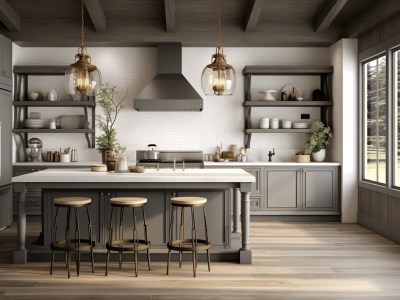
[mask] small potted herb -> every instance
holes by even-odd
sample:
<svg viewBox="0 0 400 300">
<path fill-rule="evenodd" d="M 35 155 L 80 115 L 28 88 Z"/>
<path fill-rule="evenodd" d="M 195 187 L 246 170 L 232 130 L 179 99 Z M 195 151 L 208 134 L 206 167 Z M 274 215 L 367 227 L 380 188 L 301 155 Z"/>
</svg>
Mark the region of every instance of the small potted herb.
<svg viewBox="0 0 400 300">
<path fill-rule="evenodd" d="M 325 159 L 326 153 L 326 147 L 328 144 L 328 138 L 331 137 L 330 128 L 329 126 L 325 126 L 325 124 L 319 121 L 314 121 L 311 127 L 311 134 L 310 138 L 308 142 L 308 146 L 311 150 L 313 160 L 317 162 L 321 162 Z"/>
</svg>

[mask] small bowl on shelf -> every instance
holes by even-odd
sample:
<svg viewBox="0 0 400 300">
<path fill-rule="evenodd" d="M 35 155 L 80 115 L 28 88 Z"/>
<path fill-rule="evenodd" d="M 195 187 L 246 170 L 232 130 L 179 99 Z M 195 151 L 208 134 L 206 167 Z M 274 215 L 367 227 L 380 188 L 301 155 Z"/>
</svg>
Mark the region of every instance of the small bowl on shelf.
<svg viewBox="0 0 400 300">
<path fill-rule="evenodd" d="M 35 91 L 31 91 L 27 93 L 27 99 L 30 101 L 39 101 L 43 99 L 43 94 L 40 92 Z"/>
</svg>

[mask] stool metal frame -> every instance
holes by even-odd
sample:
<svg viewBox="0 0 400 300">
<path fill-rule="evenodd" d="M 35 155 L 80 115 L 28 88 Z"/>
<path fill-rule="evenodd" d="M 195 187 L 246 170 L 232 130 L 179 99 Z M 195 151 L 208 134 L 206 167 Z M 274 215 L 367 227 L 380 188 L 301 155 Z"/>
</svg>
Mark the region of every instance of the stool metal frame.
<svg viewBox="0 0 400 300">
<path fill-rule="evenodd" d="M 51 244 L 52 254 L 50 274 L 51 276 L 53 273 L 53 267 L 55 255 L 55 251 L 59 251 L 66 252 L 66 266 L 68 274 L 68 279 L 70 276 L 71 252 L 75 252 L 76 260 L 76 264 L 77 276 L 79 276 L 80 270 L 80 251 L 90 251 L 91 259 L 92 273 L 94 273 L 94 260 L 93 249 L 95 246 L 95 241 L 92 240 L 92 227 L 91 220 L 89 212 L 89 207 L 90 203 L 86 204 L 54 204 L 56 207 L 56 212 L 53 225 L 53 230 L 54 234 L 53 241 Z M 67 223 L 64 240 L 57 240 L 57 222 L 58 212 L 60 207 L 67 207 Z M 88 220 L 88 227 L 89 239 L 81 239 L 78 216 L 77 212 L 79 207 L 86 207 L 86 209 Z M 73 207 L 75 218 L 75 231 L 74 238 L 71 239 L 70 235 L 71 211 Z"/>
<path fill-rule="evenodd" d="M 206 250 L 207 254 L 208 271 L 210 271 L 210 251 L 211 245 L 209 241 L 207 221 L 205 207 L 205 203 L 197 204 L 179 203 L 171 203 L 171 217 L 169 229 L 169 241 L 167 244 L 168 252 L 167 271 L 167 275 L 169 275 L 169 269 L 171 250 L 179 251 L 179 267 L 183 266 L 182 265 L 182 253 L 185 251 L 192 252 L 193 272 L 193 276 L 196 277 L 197 261 L 197 252 Z M 198 239 L 197 237 L 194 208 L 196 207 L 203 207 L 203 213 L 205 228 L 205 239 Z M 187 207 L 191 207 L 191 213 L 192 223 L 191 238 L 189 239 L 184 239 L 184 209 Z M 179 230 L 179 239 L 173 239 L 174 221 L 174 207 L 177 220 L 178 218 L 178 207 L 181 207 L 181 212 Z"/>
<path fill-rule="evenodd" d="M 109 240 L 106 245 L 107 251 L 107 255 L 105 276 L 109 275 L 108 274 L 108 267 L 110 254 L 110 250 L 119 252 L 119 268 L 122 269 L 122 252 L 134 252 L 135 272 L 135 276 L 138 277 L 138 252 L 146 250 L 147 254 L 148 269 L 151 270 L 150 263 L 150 259 L 149 248 L 151 247 L 151 243 L 148 239 L 148 231 L 146 222 L 145 213 L 144 207 L 145 203 L 141 204 L 131 204 L 111 203 L 111 214 L 109 226 Z M 124 215 L 124 211 L 126 207 L 132 207 L 133 211 L 133 239 L 124 239 L 123 229 Z M 138 237 L 136 219 L 135 211 L 135 207 L 141 207 L 144 226 L 144 239 L 139 239 Z M 120 217 L 118 229 L 119 233 L 119 240 L 113 240 L 113 221 L 114 207 L 120 207 Z M 133 246 L 129 246 L 130 243 Z"/>
</svg>

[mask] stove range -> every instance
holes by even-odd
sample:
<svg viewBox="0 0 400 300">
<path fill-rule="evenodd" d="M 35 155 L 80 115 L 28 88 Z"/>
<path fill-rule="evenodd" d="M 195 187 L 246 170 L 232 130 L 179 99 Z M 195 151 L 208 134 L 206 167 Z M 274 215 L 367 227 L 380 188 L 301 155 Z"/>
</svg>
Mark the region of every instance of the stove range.
<svg viewBox="0 0 400 300">
<path fill-rule="evenodd" d="M 203 151 L 164 151 L 160 150 L 160 159 L 144 159 L 146 150 L 139 150 L 136 152 L 137 164 L 142 165 L 148 168 L 174 168 L 174 160 L 176 169 L 189 168 L 204 168 L 203 155 Z"/>
</svg>

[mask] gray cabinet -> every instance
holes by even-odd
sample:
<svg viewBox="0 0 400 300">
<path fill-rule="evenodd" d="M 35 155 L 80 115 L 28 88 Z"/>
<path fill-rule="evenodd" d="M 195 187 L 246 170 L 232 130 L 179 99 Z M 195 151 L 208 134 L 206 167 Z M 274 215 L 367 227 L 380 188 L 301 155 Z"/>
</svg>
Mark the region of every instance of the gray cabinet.
<svg viewBox="0 0 400 300">
<path fill-rule="evenodd" d="M 266 178 L 264 182 L 265 184 L 265 195 L 264 210 L 301 210 L 301 197 L 300 191 L 301 183 L 300 170 L 296 168 L 274 169 L 266 168 L 265 174 Z"/>
<path fill-rule="evenodd" d="M 0 35 L 0 86 L 1 88 L 3 84 L 4 85 L 8 87 L 7 89 L 12 86 L 12 42 L 4 36 Z"/>
<path fill-rule="evenodd" d="M 337 210 L 337 194 L 338 190 L 337 175 L 337 168 L 328 168 L 321 167 L 319 168 L 303 168 L 302 171 L 303 177 L 303 191 L 302 196 L 303 200 L 303 210 L 325 210 Z"/>
</svg>

